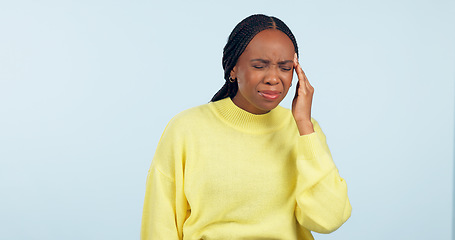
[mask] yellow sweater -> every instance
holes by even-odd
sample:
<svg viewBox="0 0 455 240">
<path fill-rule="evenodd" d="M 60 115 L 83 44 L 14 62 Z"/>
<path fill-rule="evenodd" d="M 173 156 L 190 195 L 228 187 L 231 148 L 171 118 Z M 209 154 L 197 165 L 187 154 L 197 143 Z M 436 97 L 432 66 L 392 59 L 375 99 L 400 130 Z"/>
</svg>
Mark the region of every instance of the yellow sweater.
<svg viewBox="0 0 455 240">
<path fill-rule="evenodd" d="M 148 174 L 142 220 L 141 240 L 167 240 L 182 239 L 186 240 L 255 239 L 281 239 L 285 240 L 304 239 L 313 239 L 311 232 L 329 233 L 337 229 L 350 217 L 351 207 L 348 199 L 346 183 L 339 175 L 327 146 L 325 137 L 316 121 L 313 120 L 315 132 L 311 134 L 300 136 L 290 110 L 279 106 L 266 114 L 255 115 L 238 108 L 229 97 L 219 101 L 210 103 L 184 111 L 170 121 L 160 140 Z"/>
</svg>

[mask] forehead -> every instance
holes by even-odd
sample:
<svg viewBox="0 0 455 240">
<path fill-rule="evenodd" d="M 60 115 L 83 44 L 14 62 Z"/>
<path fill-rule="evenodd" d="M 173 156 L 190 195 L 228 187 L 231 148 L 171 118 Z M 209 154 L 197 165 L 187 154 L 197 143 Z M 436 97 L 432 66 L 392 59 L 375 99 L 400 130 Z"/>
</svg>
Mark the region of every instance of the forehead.
<svg viewBox="0 0 455 240">
<path fill-rule="evenodd" d="M 276 29 L 267 29 L 258 33 L 250 42 L 244 52 L 244 54 L 249 55 L 257 55 L 266 57 L 279 56 L 284 56 L 291 55 L 292 58 L 295 52 L 293 43 L 287 35 L 281 31 Z"/>
</svg>

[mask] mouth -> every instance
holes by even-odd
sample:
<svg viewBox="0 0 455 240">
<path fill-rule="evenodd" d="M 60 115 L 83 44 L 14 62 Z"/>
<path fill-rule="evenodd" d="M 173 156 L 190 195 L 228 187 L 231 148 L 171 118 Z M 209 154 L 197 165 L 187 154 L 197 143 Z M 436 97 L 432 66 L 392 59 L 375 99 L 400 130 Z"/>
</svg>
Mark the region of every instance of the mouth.
<svg viewBox="0 0 455 240">
<path fill-rule="evenodd" d="M 269 91 L 265 90 L 267 91 L 258 91 L 259 95 L 267 99 L 272 100 L 277 99 L 281 94 L 281 92 L 277 91 Z"/>
</svg>

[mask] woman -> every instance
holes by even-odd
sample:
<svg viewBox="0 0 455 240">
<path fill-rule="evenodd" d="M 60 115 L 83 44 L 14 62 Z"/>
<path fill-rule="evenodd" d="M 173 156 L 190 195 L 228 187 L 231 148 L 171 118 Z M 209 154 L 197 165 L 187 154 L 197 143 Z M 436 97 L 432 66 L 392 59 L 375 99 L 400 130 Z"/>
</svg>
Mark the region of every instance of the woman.
<svg viewBox="0 0 455 240">
<path fill-rule="evenodd" d="M 296 40 L 287 26 L 280 19 L 263 15 L 252 15 L 238 24 L 231 33 L 223 53 L 223 64 L 226 82 L 210 103 L 184 111 L 170 121 L 160 140 L 148 174 L 142 221 L 141 239 L 167 240 L 174 239 L 313 239 L 311 232 L 329 233 L 337 229 L 350 217 L 351 209 L 344 180 L 340 177 L 331 157 L 325 138 L 317 122 L 311 118 L 311 108 L 313 89 L 298 62 L 298 50 Z M 294 69 L 297 73 L 298 81 L 291 111 L 278 105 L 286 95 L 291 85 Z"/>
</svg>

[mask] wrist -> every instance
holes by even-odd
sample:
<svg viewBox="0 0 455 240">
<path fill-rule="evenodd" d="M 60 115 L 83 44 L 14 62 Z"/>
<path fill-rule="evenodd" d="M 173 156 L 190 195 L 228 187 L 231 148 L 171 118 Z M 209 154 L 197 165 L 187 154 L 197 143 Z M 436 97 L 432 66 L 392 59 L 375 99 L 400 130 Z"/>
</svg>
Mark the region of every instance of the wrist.
<svg viewBox="0 0 455 240">
<path fill-rule="evenodd" d="M 310 121 L 296 121 L 296 122 L 299 132 L 300 135 L 305 135 L 313 133 L 314 131 L 313 123 Z"/>
</svg>

